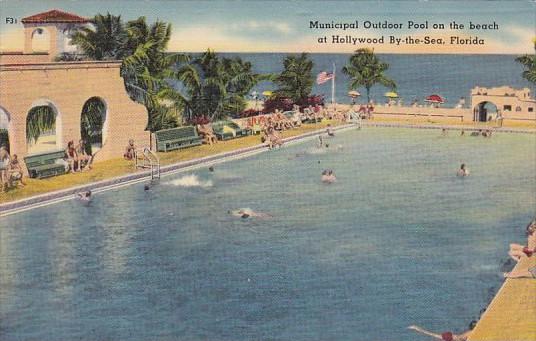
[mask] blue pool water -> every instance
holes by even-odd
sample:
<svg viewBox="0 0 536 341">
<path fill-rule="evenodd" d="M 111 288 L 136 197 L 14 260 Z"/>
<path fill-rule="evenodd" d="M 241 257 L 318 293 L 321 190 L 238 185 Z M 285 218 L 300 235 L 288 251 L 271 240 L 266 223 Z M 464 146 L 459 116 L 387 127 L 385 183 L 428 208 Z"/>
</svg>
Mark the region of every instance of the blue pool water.
<svg viewBox="0 0 536 341">
<path fill-rule="evenodd" d="M 317 152 L 312 140 L 220 165 L 211 174 L 207 169 L 166 177 L 147 194 L 141 184 L 99 194 L 88 207 L 73 200 L 0 219 L 0 340 L 362 340 L 401 341 L 427 340 L 405 329 L 413 323 L 435 330 L 464 330 L 502 283 L 501 270 L 509 242 L 523 242 L 523 228 L 534 215 L 536 206 L 536 135 L 497 134 L 490 139 L 457 136 L 441 137 L 439 131 L 371 128 L 340 133 L 330 141 L 328 151 Z M 273 216 L 267 219 L 241 219 L 230 216 L 226 211 L 246 206 Z M 328 186 L 319 182 L 322 169 L 333 168 L 339 180 Z M 454 176 L 461 162 L 467 163 L 473 175 L 463 179 Z"/>
</svg>

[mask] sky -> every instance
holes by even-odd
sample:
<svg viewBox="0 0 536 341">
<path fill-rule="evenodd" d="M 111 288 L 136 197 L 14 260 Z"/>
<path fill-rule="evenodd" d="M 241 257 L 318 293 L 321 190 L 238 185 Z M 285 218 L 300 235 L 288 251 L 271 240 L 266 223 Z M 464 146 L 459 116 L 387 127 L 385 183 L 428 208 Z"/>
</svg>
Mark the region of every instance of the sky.
<svg viewBox="0 0 536 341">
<path fill-rule="evenodd" d="M 231 0 L 211 1 L 177 1 L 165 0 L 127 1 L 119 0 L 97 1 L 77 0 L 65 1 L 0 0 L 0 51 L 21 51 L 23 46 L 23 27 L 19 19 L 52 9 L 58 9 L 86 17 L 108 12 L 129 20 L 145 15 L 150 23 L 158 19 L 172 24 L 173 30 L 169 51 L 198 52 L 209 48 L 219 52 L 306 52 L 349 53 L 360 47 L 369 47 L 380 53 L 480 53 L 519 54 L 532 52 L 536 35 L 536 0 L 484 1 L 437 1 L 431 0 L 385 1 L 300 1 L 244 1 Z M 446 44 L 390 44 L 390 36 L 403 39 L 409 36 L 422 39 L 427 36 L 436 39 L 443 39 Z M 384 38 L 384 44 L 360 43 L 356 44 L 332 43 L 332 35 L 357 38 Z M 471 22 L 478 24 L 497 24 L 498 30 L 450 30 L 448 24 L 453 21 L 467 25 Z M 310 29 L 310 21 L 322 23 L 359 23 L 359 29 Z M 367 21 L 372 23 L 385 22 L 400 24 L 402 29 L 364 29 L 363 24 Z M 450 43 L 453 35 L 462 40 L 470 38 L 484 40 L 484 45 Z M 430 24 L 427 29 L 408 29 L 408 21 Z M 445 30 L 435 30 L 430 26 L 435 23 L 447 25 Z M 6 17 L 18 18 L 18 25 L 6 24 Z M 319 43 L 317 39 L 327 37 L 327 43 Z"/>
</svg>

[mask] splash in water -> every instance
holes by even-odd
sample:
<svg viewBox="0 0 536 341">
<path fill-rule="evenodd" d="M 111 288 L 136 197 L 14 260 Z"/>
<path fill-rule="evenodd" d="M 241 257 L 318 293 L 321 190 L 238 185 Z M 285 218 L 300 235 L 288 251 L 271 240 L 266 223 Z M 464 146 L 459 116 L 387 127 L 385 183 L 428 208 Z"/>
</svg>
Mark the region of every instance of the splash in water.
<svg viewBox="0 0 536 341">
<path fill-rule="evenodd" d="M 198 176 L 194 174 L 189 174 L 191 175 L 186 175 L 182 177 L 171 181 L 167 183 L 167 184 L 180 187 L 195 187 L 206 188 L 214 186 L 211 180 L 202 181 Z"/>
</svg>

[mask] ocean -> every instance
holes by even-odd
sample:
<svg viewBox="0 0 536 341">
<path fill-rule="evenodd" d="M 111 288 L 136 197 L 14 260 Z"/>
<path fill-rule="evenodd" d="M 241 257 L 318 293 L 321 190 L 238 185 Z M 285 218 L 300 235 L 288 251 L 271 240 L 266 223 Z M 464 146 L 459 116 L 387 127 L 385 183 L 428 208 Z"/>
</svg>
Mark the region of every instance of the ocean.
<svg viewBox="0 0 536 341">
<path fill-rule="evenodd" d="M 415 98 L 422 102 L 424 98 L 432 94 L 438 94 L 447 99 L 444 107 L 454 107 L 461 97 L 469 98 L 471 89 L 477 86 L 488 87 L 494 87 L 507 85 L 516 88 L 528 87 L 534 90 L 530 83 L 522 78 L 523 66 L 515 61 L 516 55 L 492 55 L 398 54 L 378 54 L 381 60 L 388 63 L 390 67 L 386 74 L 397 83 L 397 92 L 405 104 L 410 104 Z M 348 61 L 350 54 L 309 54 L 314 63 L 313 72 L 314 78 L 321 71 L 331 72 L 335 62 L 336 72 L 336 91 L 335 95 L 337 103 L 350 103 L 351 99 L 347 96 L 349 82 L 347 76 L 342 73 L 342 68 Z M 254 71 L 260 73 L 280 73 L 286 53 L 222 53 L 221 55 L 229 57 L 239 56 L 244 60 L 250 61 L 254 66 Z M 371 98 L 377 103 L 385 103 L 384 93 L 389 90 L 378 84 L 371 89 Z M 331 81 L 320 85 L 314 84 L 313 93 L 325 95 L 327 101 L 331 100 Z M 254 89 L 258 91 L 273 90 L 277 87 L 270 82 L 262 82 Z M 362 95 L 358 102 L 366 101 L 366 93 L 365 88 L 357 89 Z"/>
</svg>

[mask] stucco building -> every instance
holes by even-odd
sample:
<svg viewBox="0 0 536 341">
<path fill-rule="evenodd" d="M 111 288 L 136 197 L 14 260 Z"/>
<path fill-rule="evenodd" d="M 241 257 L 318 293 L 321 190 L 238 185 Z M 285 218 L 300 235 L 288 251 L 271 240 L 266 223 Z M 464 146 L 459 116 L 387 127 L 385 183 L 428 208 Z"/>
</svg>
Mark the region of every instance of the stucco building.
<svg viewBox="0 0 536 341">
<path fill-rule="evenodd" d="M 499 117 L 505 120 L 509 120 L 532 121 L 536 120 L 536 100 L 531 97 L 531 93 L 530 88 L 516 89 L 506 86 L 492 88 L 478 87 L 473 88 L 471 92 L 471 106 L 473 109 L 473 121 L 487 121 Z"/>
<path fill-rule="evenodd" d="M 101 141 L 96 157 L 96 161 L 121 157 L 124 149 L 129 139 L 135 139 L 137 146 L 149 145 L 150 133 L 145 130 L 147 123 L 147 112 L 145 107 L 131 100 L 125 89 L 123 80 L 120 75 L 121 61 L 54 62 L 55 58 L 60 53 L 77 51 L 69 42 L 69 33 L 81 25 L 90 25 L 89 20 L 76 15 L 56 10 L 52 10 L 22 19 L 25 36 L 24 51 L 0 54 L 0 129 L 8 129 L 10 153 L 18 155 L 20 159 L 33 152 L 27 138 L 28 113 L 34 108 L 40 106 L 48 106 L 55 114 L 55 126 L 49 133 L 51 137 L 40 147 L 39 152 L 43 152 L 64 149 L 68 141 L 73 140 L 77 143 L 81 136 L 81 114 L 84 106 L 88 100 L 97 100 L 103 103 Z M 45 37 L 45 41 L 39 41 L 41 48 L 45 47 L 46 51 L 36 50 L 37 40 Z"/>
</svg>

